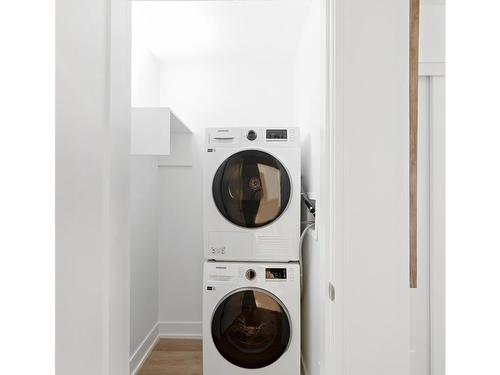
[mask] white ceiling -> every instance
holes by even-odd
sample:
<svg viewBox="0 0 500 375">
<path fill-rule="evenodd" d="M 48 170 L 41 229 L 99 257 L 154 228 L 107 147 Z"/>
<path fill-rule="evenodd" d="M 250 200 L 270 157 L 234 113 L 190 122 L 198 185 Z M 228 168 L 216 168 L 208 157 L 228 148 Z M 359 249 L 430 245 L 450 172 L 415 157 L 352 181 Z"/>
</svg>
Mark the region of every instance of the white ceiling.
<svg viewBox="0 0 500 375">
<path fill-rule="evenodd" d="M 147 47 L 162 62 L 184 62 L 189 61 L 222 62 L 247 61 L 247 62 L 291 60 L 295 57 L 300 37 L 310 4 L 310 0 L 246 0 L 224 1 L 143 1 L 133 2 L 133 47 Z"/>
</svg>

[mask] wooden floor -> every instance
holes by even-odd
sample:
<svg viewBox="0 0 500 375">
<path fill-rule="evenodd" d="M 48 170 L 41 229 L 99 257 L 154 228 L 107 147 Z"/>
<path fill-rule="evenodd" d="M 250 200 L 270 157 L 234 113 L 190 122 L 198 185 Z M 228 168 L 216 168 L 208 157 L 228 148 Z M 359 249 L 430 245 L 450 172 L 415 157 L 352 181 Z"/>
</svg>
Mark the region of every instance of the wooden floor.
<svg viewBox="0 0 500 375">
<path fill-rule="evenodd" d="M 193 339 L 160 339 L 138 373 L 138 375 L 202 375 L 202 341 Z"/>
</svg>

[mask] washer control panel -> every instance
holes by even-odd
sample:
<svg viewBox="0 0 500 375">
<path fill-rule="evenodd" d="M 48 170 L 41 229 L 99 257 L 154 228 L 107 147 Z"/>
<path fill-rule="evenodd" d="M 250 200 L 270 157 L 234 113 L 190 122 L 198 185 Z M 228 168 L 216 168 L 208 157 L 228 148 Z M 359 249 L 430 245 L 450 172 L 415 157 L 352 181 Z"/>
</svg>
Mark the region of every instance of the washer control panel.
<svg viewBox="0 0 500 375">
<path fill-rule="evenodd" d="M 257 137 L 257 133 L 253 130 L 249 130 L 247 134 L 247 139 L 251 141 L 254 141 Z"/>
</svg>

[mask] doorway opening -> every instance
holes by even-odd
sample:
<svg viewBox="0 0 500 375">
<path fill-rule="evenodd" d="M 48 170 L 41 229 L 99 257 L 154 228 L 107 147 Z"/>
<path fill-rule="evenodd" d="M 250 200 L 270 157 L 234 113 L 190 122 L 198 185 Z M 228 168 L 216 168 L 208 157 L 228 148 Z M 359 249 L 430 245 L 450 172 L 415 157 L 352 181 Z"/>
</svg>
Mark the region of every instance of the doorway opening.
<svg viewBox="0 0 500 375">
<path fill-rule="evenodd" d="M 316 224 L 305 236 L 303 247 L 304 298 L 302 304 L 302 364 L 310 374 L 319 374 L 325 367 L 326 288 L 330 267 L 324 249 L 327 235 L 322 236 L 322 203 L 327 203 L 322 191 L 322 170 L 328 170 L 328 137 L 324 136 L 328 121 L 326 114 L 326 21 L 324 0 L 210 1 L 132 1 L 132 70 L 131 74 L 132 148 L 137 147 L 131 158 L 131 305 L 130 373 L 151 372 L 151 366 L 184 366 L 186 373 L 201 373 L 203 242 L 203 149 L 206 127 L 300 127 L 303 190 L 316 206 Z M 151 134 L 164 134 L 147 142 L 147 132 L 134 126 L 134 118 L 146 120 L 156 117 L 165 118 L 169 129 L 153 129 Z M 304 208 L 302 220 L 305 227 L 312 220 Z M 168 146 L 156 141 L 163 137 L 168 140 Z M 159 364 L 160 358 L 167 358 L 166 362 Z M 181 358 L 173 364 L 172 358 Z"/>
</svg>

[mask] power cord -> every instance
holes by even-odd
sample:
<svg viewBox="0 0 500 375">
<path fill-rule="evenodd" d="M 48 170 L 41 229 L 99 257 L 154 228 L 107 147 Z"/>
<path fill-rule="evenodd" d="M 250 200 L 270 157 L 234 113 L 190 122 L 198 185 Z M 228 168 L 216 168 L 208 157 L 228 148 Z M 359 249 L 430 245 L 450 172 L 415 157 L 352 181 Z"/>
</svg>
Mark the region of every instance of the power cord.
<svg viewBox="0 0 500 375">
<path fill-rule="evenodd" d="M 304 203 L 314 218 L 315 216 L 315 209 L 311 201 L 308 197 L 306 193 L 303 190 L 301 193 L 302 201 L 303 199 Z"/>
</svg>

